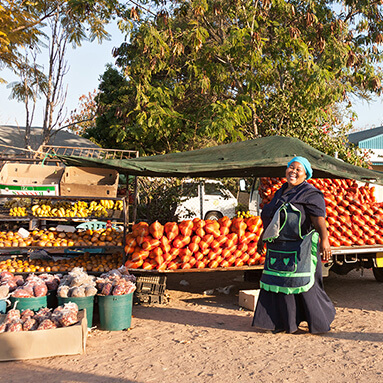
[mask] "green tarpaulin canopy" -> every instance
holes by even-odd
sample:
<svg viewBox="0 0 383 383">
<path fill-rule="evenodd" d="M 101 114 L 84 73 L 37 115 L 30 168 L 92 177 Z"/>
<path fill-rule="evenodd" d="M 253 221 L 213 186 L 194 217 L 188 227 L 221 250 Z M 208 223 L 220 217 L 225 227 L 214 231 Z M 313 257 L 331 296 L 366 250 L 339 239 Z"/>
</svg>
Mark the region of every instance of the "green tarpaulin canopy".
<svg viewBox="0 0 383 383">
<path fill-rule="evenodd" d="M 171 177 L 207 177 L 211 178 L 232 177 L 284 177 L 287 163 L 292 158 L 297 155 L 305 157 L 310 161 L 313 169 L 313 178 L 348 178 L 366 182 L 370 181 L 383 185 L 383 173 L 351 165 L 321 152 L 296 138 L 277 136 L 271 136 L 245 141 L 185 152 L 151 156 L 134 159 L 112 159 L 108 160 L 68 156 L 57 156 L 68 165 L 73 166 L 102 167 L 115 169 L 121 173 L 140 176 Z"/>
</svg>

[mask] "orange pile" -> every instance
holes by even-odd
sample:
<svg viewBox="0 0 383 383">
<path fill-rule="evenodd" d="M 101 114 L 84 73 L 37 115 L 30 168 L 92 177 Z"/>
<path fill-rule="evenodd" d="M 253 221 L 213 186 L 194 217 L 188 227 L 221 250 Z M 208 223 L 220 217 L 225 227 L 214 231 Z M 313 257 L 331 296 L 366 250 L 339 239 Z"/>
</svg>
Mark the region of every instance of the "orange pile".
<svg viewBox="0 0 383 383">
<path fill-rule="evenodd" d="M 198 268 L 236 267 L 257 265 L 264 263 L 264 258 L 257 253 L 257 242 L 262 229 L 261 217 L 253 217 L 249 218 L 237 217 L 231 219 L 225 216 L 216 221 L 212 220 L 204 220 L 197 218 L 180 222 L 168 222 L 163 226 L 157 221 L 149 225 L 145 222 L 141 222 L 133 226 L 132 233 L 127 234 L 125 251 L 128 259 L 125 265 L 128 268 L 135 268 L 167 270 Z"/>
<path fill-rule="evenodd" d="M 326 216 L 327 225 L 330 237 L 330 244 L 335 247 L 344 246 L 351 246 L 355 245 L 360 246 L 368 245 L 383 244 L 383 208 L 382 204 L 376 202 L 374 195 L 374 187 L 371 187 L 367 184 L 359 187 L 356 181 L 348 179 L 310 179 L 309 182 L 323 192 L 326 204 Z M 277 189 L 287 180 L 278 178 L 261 178 L 259 193 L 262 199 L 262 205 L 269 202 Z"/>
<path fill-rule="evenodd" d="M 61 232 L 56 231 L 54 228 L 47 229 L 33 230 L 27 238 L 22 238 L 17 232 L 7 231 L 0 232 L 0 247 L 27 247 L 31 246 L 42 247 L 60 247 L 83 246 L 122 246 L 123 233 L 119 232 L 112 228 L 105 229 L 77 231 L 73 233 Z"/>
<path fill-rule="evenodd" d="M 62 259 L 55 262 L 50 260 L 44 260 L 40 259 L 34 260 L 23 260 L 9 259 L 5 261 L 0 261 L 0 272 L 5 271 L 16 273 L 20 273 L 24 272 L 28 273 L 51 272 L 67 272 L 76 267 L 80 267 L 89 272 L 106 272 L 110 270 L 115 269 L 121 266 L 123 262 L 123 256 L 121 253 L 109 254 L 90 254 L 88 251 L 78 256 L 69 259 Z"/>
</svg>

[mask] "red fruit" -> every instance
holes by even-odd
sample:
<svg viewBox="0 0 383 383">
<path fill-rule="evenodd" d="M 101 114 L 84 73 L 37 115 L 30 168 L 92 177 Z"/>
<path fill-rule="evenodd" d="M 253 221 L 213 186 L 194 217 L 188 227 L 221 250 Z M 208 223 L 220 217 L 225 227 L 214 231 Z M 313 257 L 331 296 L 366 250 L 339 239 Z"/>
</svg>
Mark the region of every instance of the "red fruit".
<svg viewBox="0 0 383 383">
<path fill-rule="evenodd" d="M 201 237 L 198 236 L 198 235 L 194 235 L 196 236 L 191 237 L 191 241 L 193 244 L 193 242 L 197 244 L 201 241 Z"/>
<path fill-rule="evenodd" d="M 170 262 L 167 266 L 167 269 L 170 270 L 174 270 L 179 268 L 179 265 L 178 264 L 174 262 Z"/>
<path fill-rule="evenodd" d="M 166 236 L 162 236 L 162 238 L 160 240 L 160 246 L 164 253 L 168 253 L 170 251 L 171 247 L 170 243 L 167 237 Z"/>
<path fill-rule="evenodd" d="M 148 250 L 149 251 L 160 246 L 160 241 L 157 239 L 149 237 L 145 237 L 143 242 L 142 242 L 141 246 L 144 250 Z"/>
<path fill-rule="evenodd" d="M 220 228 L 225 227 L 229 228 L 231 226 L 232 222 L 230 218 L 226 216 L 224 216 L 220 218 L 219 217 L 218 222 L 220 226 Z"/>
<path fill-rule="evenodd" d="M 142 266 L 142 268 L 146 270 L 150 270 L 154 269 L 154 265 L 149 262 L 145 261 Z"/>
<path fill-rule="evenodd" d="M 216 268 L 220 265 L 219 264 L 216 260 L 213 260 L 208 263 L 208 268 Z"/>
<path fill-rule="evenodd" d="M 197 260 L 195 257 L 191 257 L 189 261 L 189 263 L 191 266 L 192 267 L 196 264 Z"/>
<path fill-rule="evenodd" d="M 193 253 L 196 253 L 199 249 L 199 245 L 197 243 L 193 242 L 191 242 L 188 246 L 189 250 Z"/>
<path fill-rule="evenodd" d="M 179 230 L 183 236 L 191 236 L 193 228 L 193 221 L 189 220 L 187 220 L 180 222 L 178 225 Z"/>
<path fill-rule="evenodd" d="M 198 244 L 200 249 L 203 251 L 209 248 L 209 243 L 208 243 L 203 240 Z"/>
<path fill-rule="evenodd" d="M 202 261 L 197 261 L 195 265 L 196 268 L 205 268 L 205 263 Z"/>
<path fill-rule="evenodd" d="M 149 224 L 145 222 L 140 222 L 138 223 L 133 225 L 132 229 L 132 233 L 133 237 L 143 237 L 148 235 L 149 233 Z"/>
<path fill-rule="evenodd" d="M 159 239 L 163 236 L 164 230 L 164 226 L 157 221 L 154 221 L 149 227 L 149 231 L 153 238 Z"/>
<path fill-rule="evenodd" d="M 198 228 L 195 230 L 195 234 L 201 238 L 205 235 L 205 230 L 201 227 L 202 228 Z"/>
<path fill-rule="evenodd" d="M 189 244 L 191 240 L 190 236 L 179 235 L 173 240 L 172 245 L 177 248 L 182 248 Z"/>
<path fill-rule="evenodd" d="M 193 221 L 193 230 L 196 230 L 197 228 L 201 228 L 205 226 L 205 221 L 199 218 L 194 218 Z"/>
<path fill-rule="evenodd" d="M 220 234 L 226 236 L 228 233 L 229 235 L 230 230 L 229 227 L 223 226 L 221 227 L 220 228 Z"/>
<path fill-rule="evenodd" d="M 219 267 L 229 267 L 230 265 L 228 261 L 224 259 L 224 260 L 221 261 L 219 265 Z"/>
<path fill-rule="evenodd" d="M 171 241 L 175 238 L 176 238 L 179 233 L 179 230 L 178 226 L 176 222 L 167 222 L 164 226 L 164 230 L 169 241 Z"/>
<path fill-rule="evenodd" d="M 173 260 L 179 255 L 180 251 L 180 250 L 181 249 L 177 248 L 174 247 L 170 249 L 169 253 L 172 257 Z"/>
<path fill-rule="evenodd" d="M 198 251 L 198 252 L 195 253 L 194 256 L 197 261 L 199 261 L 203 259 L 205 255 Z"/>
</svg>

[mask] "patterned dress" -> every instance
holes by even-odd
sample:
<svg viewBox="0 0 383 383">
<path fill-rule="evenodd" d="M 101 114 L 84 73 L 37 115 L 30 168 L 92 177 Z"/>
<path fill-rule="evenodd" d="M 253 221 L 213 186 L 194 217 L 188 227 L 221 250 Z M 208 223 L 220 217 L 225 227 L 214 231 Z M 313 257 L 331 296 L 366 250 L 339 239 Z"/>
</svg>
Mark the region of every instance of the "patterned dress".
<svg viewBox="0 0 383 383">
<path fill-rule="evenodd" d="M 297 331 L 299 324 L 303 321 L 307 321 L 310 333 L 322 333 L 330 330 L 330 326 L 335 316 L 335 309 L 331 301 L 324 290 L 322 276 L 322 271 L 321 258 L 318 250 L 314 284 L 308 291 L 297 294 L 286 294 L 281 292 L 277 293 L 261 289 L 254 315 L 253 322 L 253 326 L 263 329 L 275 331 L 284 331 L 291 333 Z M 325 217 L 326 212 L 323 194 L 316 188 L 306 182 L 304 182 L 285 193 L 287 183 L 282 186 L 275 194 L 271 202 L 264 206 L 261 215 L 264 228 L 269 225 L 275 213 L 283 203 L 292 203 L 301 213 L 301 234 L 305 235 L 314 229 L 309 216 L 321 217 Z"/>
</svg>

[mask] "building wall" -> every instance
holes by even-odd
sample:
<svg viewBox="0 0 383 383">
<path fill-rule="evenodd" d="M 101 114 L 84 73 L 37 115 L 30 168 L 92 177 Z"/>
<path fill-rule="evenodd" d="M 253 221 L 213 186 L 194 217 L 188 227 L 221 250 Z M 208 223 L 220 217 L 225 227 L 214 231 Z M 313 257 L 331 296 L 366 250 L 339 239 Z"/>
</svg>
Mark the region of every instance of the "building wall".
<svg viewBox="0 0 383 383">
<path fill-rule="evenodd" d="M 369 138 L 359 142 L 359 147 L 362 148 L 375 150 L 373 149 L 379 149 L 383 150 L 383 135 L 377 135 L 377 136 Z"/>
</svg>

